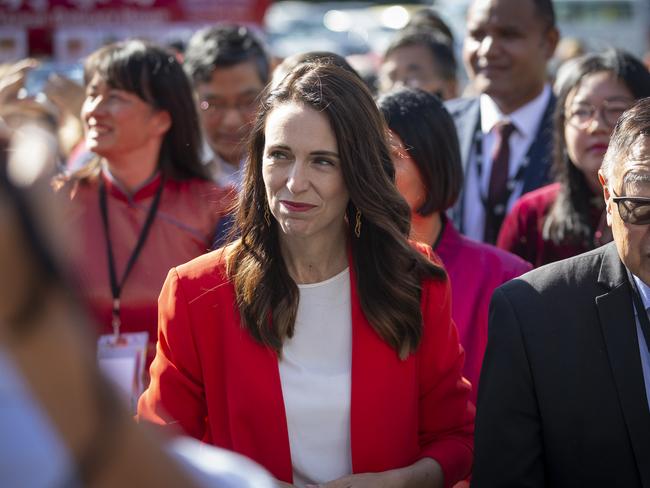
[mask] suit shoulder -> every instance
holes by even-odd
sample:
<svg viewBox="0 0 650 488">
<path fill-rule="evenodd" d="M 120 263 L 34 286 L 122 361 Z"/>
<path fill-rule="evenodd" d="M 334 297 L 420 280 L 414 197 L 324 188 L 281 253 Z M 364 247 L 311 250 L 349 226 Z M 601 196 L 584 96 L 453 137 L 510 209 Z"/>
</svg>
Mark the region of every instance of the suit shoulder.
<svg viewBox="0 0 650 488">
<path fill-rule="evenodd" d="M 464 262 L 473 263 L 480 268 L 481 273 L 492 275 L 495 282 L 500 284 L 519 276 L 531 270 L 533 265 L 516 255 L 492 245 L 472 240 L 462 235 L 458 245 Z"/>
<path fill-rule="evenodd" d="M 582 295 L 588 285 L 596 285 L 604 255 L 607 251 L 608 245 L 596 249 L 576 256 L 539 267 L 504 285 L 499 289 L 507 295 L 513 294 L 518 295 L 524 290 L 528 290 L 532 293 L 541 297 L 548 297 L 554 292 L 560 292 L 565 298 L 561 299 L 565 304 L 571 294 Z"/>
<path fill-rule="evenodd" d="M 478 97 L 471 97 L 467 98 L 458 98 L 446 101 L 444 104 L 447 110 L 453 118 L 461 117 L 465 113 L 479 103 Z"/>
</svg>

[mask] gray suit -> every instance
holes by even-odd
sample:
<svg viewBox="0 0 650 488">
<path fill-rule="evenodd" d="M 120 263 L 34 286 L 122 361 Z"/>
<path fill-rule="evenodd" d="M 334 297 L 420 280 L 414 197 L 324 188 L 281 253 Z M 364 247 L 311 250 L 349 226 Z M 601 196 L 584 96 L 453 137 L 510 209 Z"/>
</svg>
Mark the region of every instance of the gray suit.
<svg viewBox="0 0 650 488">
<path fill-rule="evenodd" d="M 529 162 L 523 175 L 523 194 L 549 183 L 553 140 L 553 114 L 556 102 L 556 98 L 552 95 L 546 108 L 535 139 L 531 145 L 526 155 Z M 475 134 L 480 125 L 480 105 L 478 96 L 473 98 L 462 98 L 448 101 L 444 104 L 455 122 L 459 141 L 464 174 L 467 175 L 471 158 L 473 151 Z M 448 213 L 456 226 L 462 233 L 466 232 L 463 221 L 465 194 L 465 185 L 464 185 L 454 207 Z M 480 195 L 476 195 L 477 201 Z"/>
</svg>

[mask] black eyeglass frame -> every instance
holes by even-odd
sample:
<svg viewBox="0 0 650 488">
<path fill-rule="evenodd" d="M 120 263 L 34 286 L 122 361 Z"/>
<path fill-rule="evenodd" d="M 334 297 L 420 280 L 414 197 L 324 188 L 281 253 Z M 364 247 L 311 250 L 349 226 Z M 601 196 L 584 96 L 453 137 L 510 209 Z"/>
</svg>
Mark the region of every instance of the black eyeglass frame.
<svg viewBox="0 0 650 488">
<path fill-rule="evenodd" d="M 636 221 L 633 213 L 634 209 L 629 208 L 624 204 L 630 203 L 635 204 L 639 204 L 650 207 L 650 197 L 640 197 L 618 196 L 614 190 L 610 188 L 611 191 L 614 196 L 611 198 L 613 202 L 617 204 L 618 211 L 621 218 L 625 223 L 635 225 L 645 225 L 650 224 L 650 211 L 645 219 L 637 220 Z"/>
</svg>

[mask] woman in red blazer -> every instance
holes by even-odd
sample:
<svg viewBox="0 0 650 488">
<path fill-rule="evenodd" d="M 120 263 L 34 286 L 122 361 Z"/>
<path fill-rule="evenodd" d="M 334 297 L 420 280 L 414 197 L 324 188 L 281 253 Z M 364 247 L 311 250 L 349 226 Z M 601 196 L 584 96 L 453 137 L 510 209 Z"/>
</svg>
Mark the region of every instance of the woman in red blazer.
<svg viewBox="0 0 650 488">
<path fill-rule="evenodd" d="M 450 313 L 450 289 L 445 273 L 424 247 L 415 248 L 407 242 L 410 210 L 393 185 L 394 172 L 385 138 L 386 128 L 370 94 L 359 77 L 326 63 L 308 63 L 295 68 L 279 85 L 266 92 L 252 133 L 243 188 L 237 213 L 237 227 L 241 237 L 230 245 L 170 271 L 159 301 L 159 332 L 157 354 L 151 368 L 151 385 L 139 401 L 139 417 L 158 424 L 178 424 L 185 432 L 204 441 L 245 454 L 266 467 L 282 484 L 366 487 L 450 486 L 468 475 L 472 461 L 473 407 L 469 401 L 469 386 L 461 373 L 464 355 Z"/>
</svg>

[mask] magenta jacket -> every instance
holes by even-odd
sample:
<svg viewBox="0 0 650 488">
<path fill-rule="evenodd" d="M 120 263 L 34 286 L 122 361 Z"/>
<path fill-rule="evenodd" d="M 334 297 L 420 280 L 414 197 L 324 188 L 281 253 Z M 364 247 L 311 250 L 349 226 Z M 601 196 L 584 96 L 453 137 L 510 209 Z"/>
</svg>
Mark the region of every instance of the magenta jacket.
<svg viewBox="0 0 650 488">
<path fill-rule="evenodd" d="M 502 284 L 532 269 L 531 264 L 515 255 L 487 244 L 474 241 L 460 234 L 449 220 L 444 219 L 442 234 L 433 248 L 442 261 L 450 277 L 452 292 L 452 317 L 458 329 L 460 341 L 466 352 L 466 359 L 463 374 L 472 384 L 472 401 L 476 402 L 480 372 L 487 341 L 488 310 L 493 291 Z"/>
</svg>

